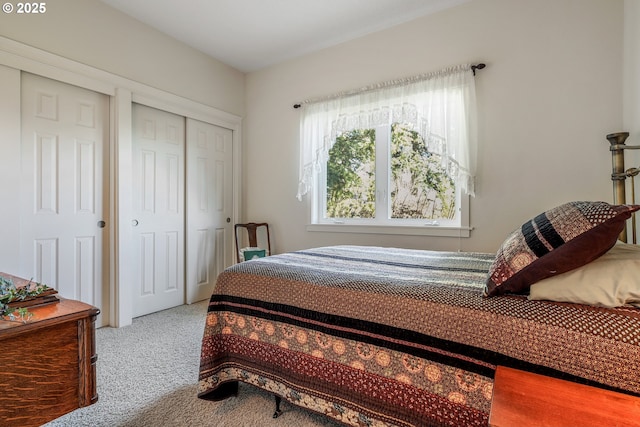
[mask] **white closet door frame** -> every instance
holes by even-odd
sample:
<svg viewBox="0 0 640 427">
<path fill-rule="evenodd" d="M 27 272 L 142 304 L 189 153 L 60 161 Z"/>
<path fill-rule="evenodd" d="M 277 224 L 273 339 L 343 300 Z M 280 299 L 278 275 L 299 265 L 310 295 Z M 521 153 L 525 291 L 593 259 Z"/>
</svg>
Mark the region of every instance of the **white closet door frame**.
<svg viewBox="0 0 640 427">
<path fill-rule="evenodd" d="M 110 96 L 110 136 L 111 216 L 113 224 L 111 235 L 110 313 L 103 313 L 110 326 L 119 327 L 132 324 L 132 309 L 127 284 L 133 279 L 133 272 L 126 261 L 130 258 L 132 235 L 131 231 L 132 209 L 130 183 L 132 179 L 132 128 L 131 111 L 133 102 L 170 112 L 229 129 L 233 131 L 233 207 L 232 224 L 240 218 L 241 204 L 240 192 L 241 186 L 241 136 L 242 118 L 236 115 L 103 71 L 0 36 L 0 66 L 9 67 L 0 71 L 9 78 L 4 84 L 12 90 L 3 93 L 11 94 L 17 75 L 24 71 L 105 94 Z M 21 141 L 14 136 L 20 135 L 20 121 L 5 121 L 0 126 L 0 138 L 5 141 Z M 0 107 L 20 110 L 20 103 L 11 96 L 0 102 Z M 0 146 L 0 157 L 15 154 L 15 143 Z M 19 263 L 14 256 L 2 266 L 19 268 Z M 9 215 L 8 219 L 16 221 L 15 215 Z"/>
</svg>

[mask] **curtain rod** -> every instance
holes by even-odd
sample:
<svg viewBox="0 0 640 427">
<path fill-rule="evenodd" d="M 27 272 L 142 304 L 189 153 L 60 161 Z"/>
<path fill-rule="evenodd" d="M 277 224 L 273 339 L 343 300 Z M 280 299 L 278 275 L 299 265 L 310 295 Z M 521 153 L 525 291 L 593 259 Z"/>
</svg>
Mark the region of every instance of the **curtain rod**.
<svg viewBox="0 0 640 427">
<path fill-rule="evenodd" d="M 472 71 L 474 76 L 476 75 L 476 70 L 480 70 L 485 68 L 486 67 L 486 63 L 479 63 L 477 64 L 469 66 Z M 301 107 L 304 103 L 308 103 L 310 101 L 302 101 L 304 102 L 297 103 L 293 105 L 293 108 L 297 109 Z M 354 91 L 348 92 L 346 93 L 349 94 L 356 93 L 370 89 L 372 87 L 367 87 L 369 88 L 365 88 Z M 421 76 L 416 76 L 419 77 Z"/>
</svg>

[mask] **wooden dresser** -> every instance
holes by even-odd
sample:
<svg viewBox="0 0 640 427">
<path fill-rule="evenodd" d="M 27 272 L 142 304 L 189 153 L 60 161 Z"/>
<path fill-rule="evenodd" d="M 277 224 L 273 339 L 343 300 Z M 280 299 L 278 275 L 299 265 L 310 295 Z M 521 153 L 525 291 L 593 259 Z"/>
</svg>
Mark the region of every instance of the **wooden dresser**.
<svg viewBox="0 0 640 427">
<path fill-rule="evenodd" d="M 90 405 L 97 401 L 96 373 L 95 324 L 98 309 L 82 302 L 60 298 L 60 302 L 28 309 L 34 316 L 26 323 L 0 320 L 0 426 L 39 426 L 78 408 Z"/>
</svg>

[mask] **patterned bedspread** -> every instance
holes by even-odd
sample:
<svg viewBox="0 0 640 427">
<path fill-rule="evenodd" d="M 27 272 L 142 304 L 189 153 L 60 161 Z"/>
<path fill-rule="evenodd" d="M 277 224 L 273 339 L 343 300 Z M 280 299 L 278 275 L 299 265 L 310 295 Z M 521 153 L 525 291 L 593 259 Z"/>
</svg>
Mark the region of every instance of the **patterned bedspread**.
<svg viewBox="0 0 640 427">
<path fill-rule="evenodd" d="M 640 310 L 632 308 L 606 309 L 583 305 L 530 301 L 521 296 L 481 297 L 493 254 L 424 251 L 373 247 L 337 246 L 305 250 L 244 262 L 228 268 L 219 277 L 209 305 L 202 345 L 198 395 L 202 398 L 220 398 L 224 383 L 242 381 L 270 391 L 293 403 L 355 426 L 487 426 L 496 365 L 502 365 L 633 394 L 640 395 Z"/>
</svg>

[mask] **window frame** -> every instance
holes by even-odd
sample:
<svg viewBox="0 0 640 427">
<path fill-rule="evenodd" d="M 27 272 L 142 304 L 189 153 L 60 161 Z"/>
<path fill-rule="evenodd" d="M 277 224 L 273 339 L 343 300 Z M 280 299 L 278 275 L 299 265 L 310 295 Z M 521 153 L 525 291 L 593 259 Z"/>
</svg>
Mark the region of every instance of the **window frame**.
<svg viewBox="0 0 640 427">
<path fill-rule="evenodd" d="M 390 186 L 389 177 L 389 170 L 391 139 L 391 125 L 380 125 L 374 127 L 376 134 L 376 218 L 325 218 L 327 190 L 326 178 L 327 170 L 326 162 L 320 165 L 321 169 L 319 173 L 315 174 L 310 205 L 311 213 L 310 224 L 307 225 L 307 231 L 403 235 L 417 235 L 447 237 L 469 237 L 472 229 L 469 224 L 469 209 L 470 195 L 462 194 L 456 182 L 456 205 L 458 209 L 457 220 L 447 220 L 443 221 L 420 219 L 394 219 L 389 217 L 390 211 L 389 191 Z M 383 188 L 379 187 L 380 182 L 386 183 Z"/>
</svg>

